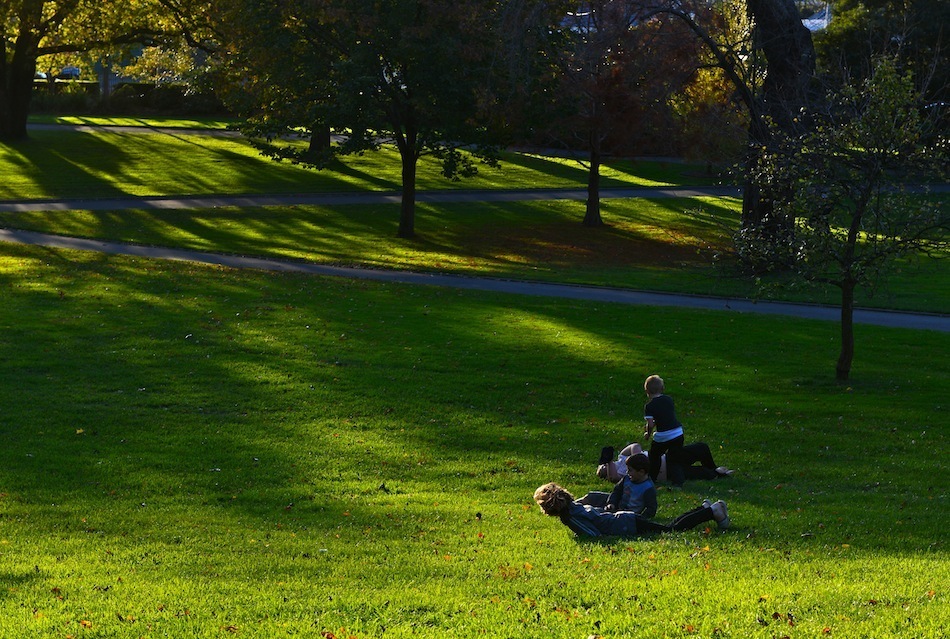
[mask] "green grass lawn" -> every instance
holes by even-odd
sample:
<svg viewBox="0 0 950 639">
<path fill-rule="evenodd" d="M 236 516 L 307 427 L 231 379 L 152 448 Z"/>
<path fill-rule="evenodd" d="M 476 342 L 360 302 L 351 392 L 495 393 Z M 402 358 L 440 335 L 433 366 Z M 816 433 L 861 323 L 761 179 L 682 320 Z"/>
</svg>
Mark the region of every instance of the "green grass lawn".
<svg viewBox="0 0 950 639">
<path fill-rule="evenodd" d="M 271 207 L 176 211 L 85 211 L 22 213 L 0 213 L 0 224 L 11 227 L 111 240 L 354 265 L 742 297 L 757 294 L 749 280 L 730 277 L 715 259 L 729 244 L 741 204 L 733 198 L 603 200 L 604 229 L 586 229 L 579 224 L 584 214 L 582 202 L 553 201 L 417 205 L 417 240 L 397 239 L 398 205 L 314 207 Z M 399 163 L 392 151 L 345 158 L 331 170 L 321 172 L 263 159 L 244 141 L 234 138 L 174 133 L 133 133 L 119 129 L 80 133 L 67 128 L 33 130 L 31 140 L 17 145 L 0 145 L 0 199 L 142 195 L 281 193 L 399 189 Z M 419 189 L 461 189 L 583 188 L 587 175 L 579 164 L 565 159 L 509 153 L 499 170 L 484 167 L 476 179 L 447 182 L 430 159 L 420 163 Z M 862 291 L 859 304 L 872 307 L 950 313 L 950 272 L 941 259 L 903 262 L 872 294 Z M 705 185 L 714 181 L 702 166 L 658 161 L 616 161 L 603 167 L 604 186 Z M 836 288 L 774 291 L 773 296 L 796 301 L 836 303 Z M 80 121 L 99 125 L 196 126 L 197 122 L 96 119 Z"/>
<path fill-rule="evenodd" d="M 106 127 L 134 127 L 226 130 L 232 125 L 238 123 L 234 118 L 228 118 L 206 117 L 202 116 L 185 118 L 179 117 L 123 116 L 112 116 L 31 114 L 29 118 L 29 124 L 78 126 L 82 125 Z"/>
<path fill-rule="evenodd" d="M 53 128 L 31 131 L 29 140 L 15 144 L 0 144 L 0 174 L 5 175 L 0 187 L 1 199 L 140 196 L 149 195 L 336 192 L 357 190 L 398 191 L 401 182 L 398 155 L 393 149 L 345 158 L 326 171 L 316 171 L 286 162 L 278 163 L 261 157 L 249 143 L 240 138 L 188 133 L 143 132 L 109 128 L 87 132 Z M 439 165 L 428 156 L 419 162 L 418 189 L 577 188 L 586 184 L 586 171 L 577 163 L 566 159 L 507 153 L 499 170 L 483 165 L 477 177 L 453 182 L 441 176 Z M 619 161 L 607 164 L 602 172 L 604 186 L 667 186 L 677 184 L 708 184 L 716 181 L 699 165 L 652 161 Z"/>
<path fill-rule="evenodd" d="M 0 244 L 2 349 L 0 364 L 0 637 L 539 637 L 882 637 L 938 639 L 950 614 L 946 399 L 950 394 L 948 335 L 860 326 L 853 381 L 846 386 L 832 381 L 837 345 L 834 323 L 555 300 L 256 272 Z M 642 380 L 653 371 L 664 375 L 691 439 L 709 442 L 719 462 L 739 469 L 735 478 L 660 491 L 660 519 L 669 519 L 708 496 L 727 500 L 734 525 L 728 532 L 702 529 L 651 539 L 577 542 L 558 521 L 540 514 L 530 497 L 539 484 L 555 480 L 578 493 L 607 487 L 592 475 L 601 445 L 623 446 L 641 431 Z"/>
<path fill-rule="evenodd" d="M 717 265 L 715 255 L 729 245 L 728 228 L 737 221 L 740 202 L 729 198 L 699 198 L 691 199 L 608 199 L 603 202 L 604 229 L 583 228 L 584 203 L 563 201 L 488 203 L 418 204 L 415 240 L 397 239 L 398 204 L 371 205 L 222 208 L 195 210 L 136 210 L 0 213 L 0 225 L 44 232 L 160 246 L 173 246 L 205 251 L 265 256 L 339 265 L 454 273 L 464 275 L 559 282 L 684 293 L 746 297 L 755 293 L 748 279 L 735 277 Z M 950 313 L 950 274 L 943 260 L 919 260 L 900 264 L 872 297 L 864 293 L 859 300 L 865 306 Z M 773 296 L 800 301 L 836 303 L 837 288 L 774 291 Z"/>
</svg>

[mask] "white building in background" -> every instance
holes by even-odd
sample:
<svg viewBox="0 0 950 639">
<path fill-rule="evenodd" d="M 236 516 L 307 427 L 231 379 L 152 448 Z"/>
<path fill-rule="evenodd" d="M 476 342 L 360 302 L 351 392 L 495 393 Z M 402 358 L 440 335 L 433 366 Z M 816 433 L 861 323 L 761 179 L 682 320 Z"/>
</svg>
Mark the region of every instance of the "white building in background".
<svg viewBox="0 0 950 639">
<path fill-rule="evenodd" d="M 802 19 L 804 26 L 812 32 L 820 31 L 827 27 L 831 20 L 832 13 L 830 3 L 824 2 L 815 12 L 807 17 Z M 809 5 L 813 8 L 816 8 L 815 5 Z"/>
</svg>

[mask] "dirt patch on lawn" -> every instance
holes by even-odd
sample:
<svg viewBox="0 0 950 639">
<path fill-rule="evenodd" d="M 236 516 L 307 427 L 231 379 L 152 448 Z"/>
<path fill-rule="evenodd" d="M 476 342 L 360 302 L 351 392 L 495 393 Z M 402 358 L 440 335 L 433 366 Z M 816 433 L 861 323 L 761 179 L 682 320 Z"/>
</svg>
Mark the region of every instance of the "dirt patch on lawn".
<svg viewBox="0 0 950 639">
<path fill-rule="evenodd" d="M 472 254 L 488 259 L 560 266 L 607 267 L 650 266 L 656 267 L 681 265 L 686 263 L 707 265 L 720 247 L 708 245 L 696 237 L 669 231 L 650 237 L 643 234 L 611 227 L 587 228 L 579 224 L 550 224 L 529 229 L 519 228 L 481 238 L 469 238 L 465 244 Z"/>
</svg>

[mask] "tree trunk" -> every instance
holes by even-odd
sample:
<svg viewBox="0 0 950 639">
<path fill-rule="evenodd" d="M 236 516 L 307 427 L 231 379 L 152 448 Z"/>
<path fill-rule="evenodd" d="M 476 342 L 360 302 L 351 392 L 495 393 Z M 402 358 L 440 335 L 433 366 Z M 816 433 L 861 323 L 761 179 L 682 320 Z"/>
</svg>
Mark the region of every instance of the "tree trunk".
<svg viewBox="0 0 950 639">
<path fill-rule="evenodd" d="M 19 24 L 16 31 L 4 32 L 5 50 L 1 53 L 0 64 L 0 139 L 9 141 L 27 138 L 27 121 L 33 88 L 33 81 L 36 69 L 39 42 L 42 38 L 42 33 L 37 27 L 42 23 L 44 3 L 27 3 L 18 14 Z"/>
<path fill-rule="evenodd" d="M 760 149 L 769 145 L 771 136 L 771 132 L 756 99 L 747 133 L 747 141 L 745 163 L 745 182 L 743 186 L 743 201 L 741 217 L 741 224 L 743 228 L 757 227 L 772 214 L 774 207 L 772 200 L 764 195 L 760 186 L 753 176 L 759 159 Z"/>
<path fill-rule="evenodd" d="M 815 72 L 815 52 L 811 34 L 803 24 L 794 0 L 747 0 L 747 10 L 754 23 L 753 46 L 764 54 L 767 62 L 766 76 L 760 94 L 751 106 L 749 137 L 749 165 L 754 164 L 756 149 L 769 144 L 771 136 L 767 122 L 771 121 L 781 132 L 793 134 L 800 125 L 798 117 L 803 107 L 808 106 L 810 85 Z M 748 178 L 744 193 L 742 218 L 743 227 L 758 224 L 772 215 L 773 202 L 760 186 Z"/>
<path fill-rule="evenodd" d="M 747 8 L 754 21 L 754 46 L 763 52 L 767 61 L 767 71 L 762 90 L 764 113 L 772 118 L 783 131 L 792 131 L 801 108 L 807 105 L 810 85 L 815 72 L 815 51 L 810 31 L 803 24 L 794 0 L 747 0 Z"/>
<path fill-rule="evenodd" d="M 836 379 L 843 381 L 849 379 L 854 353 L 854 336 L 853 323 L 855 283 L 845 281 L 842 285 L 841 314 L 841 348 L 836 368 Z"/>
<path fill-rule="evenodd" d="M 331 149 L 331 133 L 329 125 L 324 124 L 316 121 L 311 128 L 311 135 L 309 143 L 308 152 L 311 156 L 323 156 Z"/>
<path fill-rule="evenodd" d="M 17 41 L 12 58 L 0 61 L 0 140 L 9 141 L 21 140 L 27 138 L 27 122 L 33 87 L 33 79 L 36 69 L 36 58 L 26 51 L 32 48 L 29 43 L 24 43 L 22 35 Z"/>
<path fill-rule="evenodd" d="M 405 149 L 400 148 L 402 164 L 402 192 L 399 227 L 397 235 L 401 238 L 413 238 L 415 234 L 414 229 L 414 215 L 416 183 L 417 154 L 413 145 Z"/>
<path fill-rule="evenodd" d="M 601 163 L 601 156 L 599 144 L 592 142 L 590 153 L 590 162 L 588 178 L 586 210 L 583 225 L 587 227 L 599 227 L 604 225 L 600 212 L 600 176 L 599 171 Z"/>
</svg>

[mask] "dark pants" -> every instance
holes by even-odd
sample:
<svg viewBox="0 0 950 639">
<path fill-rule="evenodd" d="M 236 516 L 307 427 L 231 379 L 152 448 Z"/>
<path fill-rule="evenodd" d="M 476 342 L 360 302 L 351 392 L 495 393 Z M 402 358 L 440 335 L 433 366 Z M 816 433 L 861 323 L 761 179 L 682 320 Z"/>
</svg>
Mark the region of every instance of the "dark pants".
<svg viewBox="0 0 950 639">
<path fill-rule="evenodd" d="M 685 480 L 682 463 L 680 458 L 684 442 L 684 437 L 682 435 L 672 440 L 664 442 L 653 441 L 649 450 L 649 458 L 650 464 L 649 475 L 655 483 L 659 474 L 661 463 L 661 456 L 666 454 L 667 468 L 667 478 L 675 485 L 682 485 Z"/>
<path fill-rule="evenodd" d="M 644 518 L 638 518 L 637 523 L 637 532 L 643 534 L 647 534 L 689 530 L 705 522 L 715 520 L 711 509 L 704 506 L 700 506 L 679 516 L 668 525 L 660 524 Z"/>
<path fill-rule="evenodd" d="M 716 471 L 717 467 L 713 459 L 709 446 L 703 442 L 697 442 L 683 447 L 679 454 L 680 472 L 685 480 L 709 480 L 716 479 L 719 475 Z M 667 472 L 670 477 L 669 456 L 667 462 Z"/>
</svg>

